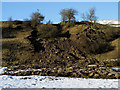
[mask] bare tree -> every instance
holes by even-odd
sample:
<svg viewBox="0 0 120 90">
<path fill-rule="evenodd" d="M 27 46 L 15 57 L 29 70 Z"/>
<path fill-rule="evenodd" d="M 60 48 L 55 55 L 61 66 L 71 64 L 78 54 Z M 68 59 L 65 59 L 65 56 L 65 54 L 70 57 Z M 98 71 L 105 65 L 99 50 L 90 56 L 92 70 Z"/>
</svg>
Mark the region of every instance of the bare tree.
<svg viewBox="0 0 120 90">
<path fill-rule="evenodd" d="M 83 20 L 83 21 L 87 21 L 87 19 L 84 13 L 83 14 L 82 12 L 81 17 Z"/>
<path fill-rule="evenodd" d="M 64 9 L 62 10 L 61 10 L 60 14 L 62 18 L 62 20 L 63 22 L 67 20 L 66 10 Z"/>
<path fill-rule="evenodd" d="M 96 22 L 97 18 L 95 15 L 95 8 L 91 8 L 93 9 L 90 9 L 88 14 L 87 15 L 88 21 L 89 19 L 91 23 L 93 21 Z"/>
<path fill-rule="evenodd" d="M 94 24 L 96 22 L 97 18 L 95 15 L 95 8 L 91 8 L 88 13 L 84 14 L 84 13 L 81 15 L 83 20 L 93 22 L 94 20 Z"/>
<path fill-rule="evenodd" d="M 62 20 L 63 22 L 66 21 L 70 22 L 71 21 L 75 21 L 75 16 L 78 12 L 75 10 L 71 8 L 69 9 L 65 9 L 61 10 L 60 15 L 62 16 Z"/>
</svg>

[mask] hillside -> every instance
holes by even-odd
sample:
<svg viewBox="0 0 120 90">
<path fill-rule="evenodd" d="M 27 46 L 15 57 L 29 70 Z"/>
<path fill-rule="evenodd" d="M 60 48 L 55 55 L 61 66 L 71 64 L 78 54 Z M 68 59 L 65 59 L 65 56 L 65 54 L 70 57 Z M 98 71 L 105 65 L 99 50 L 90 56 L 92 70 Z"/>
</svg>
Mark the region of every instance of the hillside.
<svg viewBox="0 0 120 90">
<path fill-rule="evenodd" d="M 30 27 L 24 27 L 23 24 L 15 24 L 13 28 L 4 27 L 2 32 L 3 34 L 2 45 L 3 45 L 2 49 L 2 54 L 3 66 L 9 67 L 8 68 L 4 74 L 11 75 L 34 75 L 57 76 L 74 77 L 95 78 L 118 78 L 120 77 L 116 75 L 117 71 L 112 69 L 111 70 L 111 66 L 119 66 L 119 62 L 117 60 L 115 64 L 111 64 L 103 60 L 96 55 L 101 55 L 102 55 L 102 57 L 108 54 L 113 53 L 109 59 L 114 57 L 114 59 L 118 57 L 113 55 L 117 52 L 117 47 L 112 46 L 118 41 L 119 33 L 119 28 L 115 28 L 98 24 L 95 26 L 90 23 L 89 22 L 90 26 L 88 24 L 82 23 L 84 24 L 76 24 L 75 26 L 67 28 L 62 29 L 62 26 L 58 25 L 54 25 L 52 26 L 50 25 L 50 27 L 56 27 L 62 30 L 59 36 L 58 36 L 54 38 L 44 38 L 40 36 L 36 37 L 32 36 L 33 29 Z M 49 25 L 42 25 L 48 27 L 49 27 Z M 45 32 L 44 33 L 45 35 L 49 35 Z M 114 32 L 110 31 L 114 29 Z M 97 56 L 95 58 L 94 55 L 95 55 Z M 109 43 L 112 42 L 112 44 Z"/>
</svg>

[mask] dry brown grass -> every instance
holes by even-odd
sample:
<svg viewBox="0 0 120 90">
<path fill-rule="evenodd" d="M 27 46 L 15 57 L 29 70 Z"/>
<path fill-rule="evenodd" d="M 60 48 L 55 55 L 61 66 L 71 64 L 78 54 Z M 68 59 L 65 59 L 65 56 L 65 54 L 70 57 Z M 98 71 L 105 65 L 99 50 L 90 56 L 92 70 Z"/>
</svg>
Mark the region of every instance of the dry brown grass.
<svg viewBox="0 0 120 90">
<path fill-rule="evenodd" d="M 71 33 L 69 34 L 73 34 L 73 35 L 77 33 L 79 33 L 88 28 L 88 26 L 84 25 L 77 25 L 73 27 L 66 29 Z"/>
<path fill-rule="evenodd" d="M 31 51 L 30 53 L 29 48 L 31 48 L 31 46 L 28 40 L 26 39 L 25 38 L 30 35 L 31 31 L 32 30 L 30 30 L 23 32 L 19 32 L 16 34 L 16 38 L 6 38 L 2 39 L 2 65 L 4 66 L 8 66 L 12 64 L 12 65 L 25 63 L 26 59 L 27 61 L 28 59 L 31 55 Z"/>
<path fill-rule="evenodd" d="M 104 53 L 95 55 L 94 57 L 95 57 L 100 61 L 102 62 L 107 60 L 110 61 L 112 59 L 118 59 L 119 57 L 119 52 L 118 54 L 119 47 L 119 43 L 118 43 L 120 40 L 120 38 L 116 39 L 110 43 L 114 46 L 115 46 L 114 50 Z"/>
</svg>

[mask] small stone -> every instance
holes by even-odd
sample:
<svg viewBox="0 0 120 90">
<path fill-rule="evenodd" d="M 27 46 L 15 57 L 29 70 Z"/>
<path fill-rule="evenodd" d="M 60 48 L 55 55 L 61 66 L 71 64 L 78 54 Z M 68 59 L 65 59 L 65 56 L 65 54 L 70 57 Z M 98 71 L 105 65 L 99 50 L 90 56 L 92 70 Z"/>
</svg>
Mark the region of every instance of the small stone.
<svg viewBox="0 0 120 90">
<path fill-rule="evenodd" d="M 62 69 L 60 67 L 58 70 L 58 73 L 62 72 Z"/>
<path fill-rule="evenodd" d="M 114 75 L 115 77 L 116 72 L 111 72 L 107 75 L 109 76 L 113 76 Z"/>
<path fill-rule="evenodd" d="M 90 77 L 93 77 L 94 75 L 93 71 L 92 73 L 89 74 Z"/>
<path fill-rule="evenodd" d="M 99 74 L 95 74 L 94 77 L 97 78 L 99 77 Z"/>
<path fill-rule="evenodd" d="M 32 75 L 34 75 L 34 72 L 32 72 Z"/>
<path fill-rule="evenodd" d="M 97 67 L 97 65 L 88 65 L 88 67 Z"/>
<path fill-rule="evenodd" d="M 75 73 L 72 74 L 73 77 L 77 77 L 77 74 Z"/>
</svg>

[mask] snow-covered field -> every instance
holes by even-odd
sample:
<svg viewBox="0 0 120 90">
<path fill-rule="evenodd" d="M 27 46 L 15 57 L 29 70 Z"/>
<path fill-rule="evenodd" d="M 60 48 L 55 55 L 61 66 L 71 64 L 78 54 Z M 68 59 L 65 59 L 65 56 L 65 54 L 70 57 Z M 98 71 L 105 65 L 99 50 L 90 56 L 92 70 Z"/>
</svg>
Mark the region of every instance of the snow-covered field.
<svg viewBox="0 0 120 90">
<path fill-rule="evenodd" d="M 98 23 L 105 24 L 120 24 L 120 20 L 100 20 L 102 21 L 97 21 Z"/>
<path fill-rule="evenodd" d="M 77 78 L 73 78 L 61 77 L 45 76 L 31 75 L 33 76 L 13 76 L 5 75 L 1 75 L 0 78 L 0 88 L 118 88 L 118 79 L 91 79 Z M 6 68 L 1 68 L 0 72 L 1 71 L 3 72 L 5 69 Z"/>
<path fill-rule="evenodd" d="M 120 20 L 100 20 L 102 21 L 97 21 L 98 23 L 103 24 L 108 24 L 114 27 L 120 27 L 120 25 L 117 24 L 120 24 Z M 113 26 L 113 24 L 114 24 L 114 25 Z"/>
<path fill-rule="evenodd" d="M 118 88 L 118 80 L 116 79 L 91 79 L 75 78 L 60 77 L 46 76 L 10 76 L 2 75 L 4 76 L 0 76 L 0 88 Z"/>
</svg>

